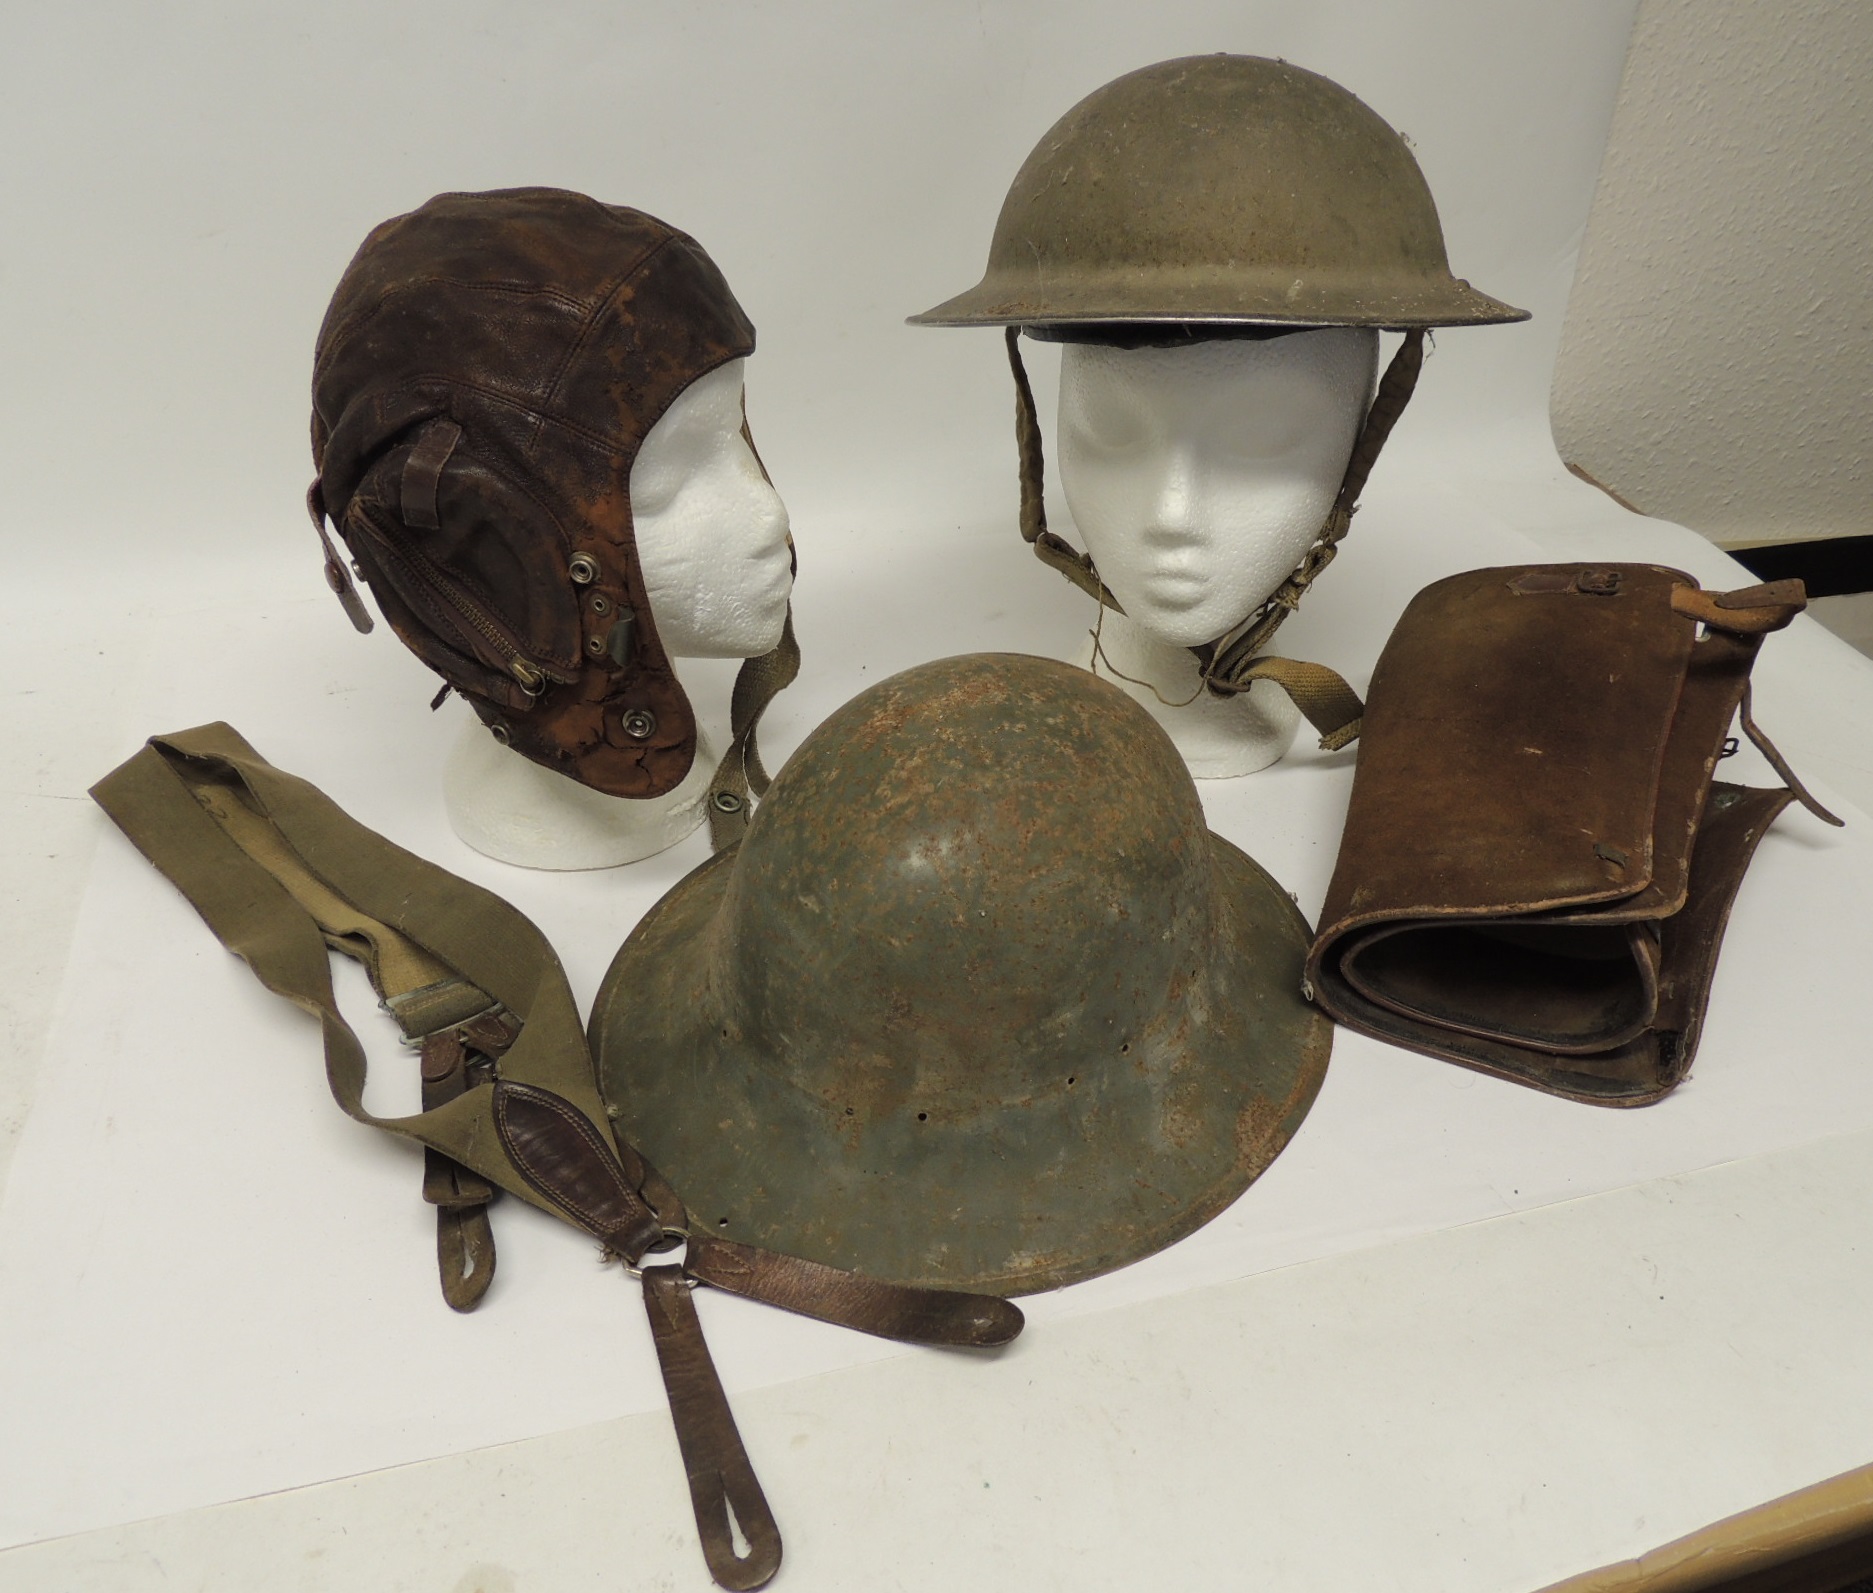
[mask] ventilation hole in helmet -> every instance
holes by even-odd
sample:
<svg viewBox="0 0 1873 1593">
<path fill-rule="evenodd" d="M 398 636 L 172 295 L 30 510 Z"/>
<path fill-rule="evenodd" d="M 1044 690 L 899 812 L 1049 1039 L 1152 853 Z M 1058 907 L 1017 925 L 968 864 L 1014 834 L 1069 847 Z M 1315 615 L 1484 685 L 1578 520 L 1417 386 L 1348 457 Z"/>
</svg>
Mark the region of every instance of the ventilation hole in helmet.
<svg viewBox="0 0 1873 1593">
<path fill-rule="evenodd" d="M 729 1224 L 729 1219 L 726 1215 L 717 1219 L 717 1227 L 726 1228 Z"/>
<path fill-rule="evenodd" d="M 920 1111 L 917 1115 L 917 1120 L 920 1122 L 924 1122 L 928 1120 L 928 1113 L 925 1111 Z"/>
<path fill-rule="evenodd" d="M 1121 1054 L 1129 1054 L 1131 1047 L 1129 1042 L 1123 1042 L 1120 1047 Z"/>
<path fill-rule="evenodd" d="M 855 1108 L 851 1106 L 847 1106 L 845 1109 L 844 1115 L 850 1116 L 855 1115 Z"/>
<path fill-rule="evenodd" d="M 1075 1076 L 1069 1075 L 1066 1080 L 1066 1084 L 1070 1087 L 1075 1085 L 1077 1081 Z"/>
<path fill-rule="evenodd" d="M 725 1040 L 730 1039 L 730 1032 L 729 1028 L 725 1027 L 721 1029 L 721 1037 Z"/>
</svg>

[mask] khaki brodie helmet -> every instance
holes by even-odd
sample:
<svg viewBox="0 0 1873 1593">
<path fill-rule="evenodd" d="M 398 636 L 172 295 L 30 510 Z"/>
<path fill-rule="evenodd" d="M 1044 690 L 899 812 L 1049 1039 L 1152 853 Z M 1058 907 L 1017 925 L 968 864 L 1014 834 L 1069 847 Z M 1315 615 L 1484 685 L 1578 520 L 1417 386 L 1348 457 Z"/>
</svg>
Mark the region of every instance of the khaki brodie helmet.
<svg viewBox="0 0 1873 1593">
<path fill-rule="evenodd" d="M 920 666 L 872 687 L 827 719 L 780 772 L 740 846 L 707 862 L 664 896 L 620 950 L 595 1003 L 592 1037 L 600 1084 L 620 1133 L 682 1191 L 697 1229 L 897 1282 L 1021 1293 L 1070 1283 L 1123 1265 L 1190 1233 L 1229 1204 L 1285 1146 L 1317 1094 L 1329 1054 L 1331 1025 L 1298 994 L 1309 929 L 1291 899 L 1246 855 L 1206 829 L 1192 781 L 1164 732 L 1126 695 L 1082 670 L 1035 657 L 978 654 Z"/>
<path fill-rule="evenodd" d="M 629 484 L 636 453 L 658 419 L 694 380 L 754 350 L 755 331 L 708 254 L 690 237 L 641 212 L 550 187 L 442 195 L 373 229 L 343 274 L 318 335 L 313 385 L 311 513 L 325 546 L 327 578 L 361 630 L 371 621 L 324 529 L 328 513 L 398 637 L 468 701 L 498 739 L 543 765 L 615 797 L 652 797 L 671 791 L 689 772 L 696 746 L 695 716 L 656 631 L 634 540 Z M 798 669 L 790 618 L 779 647 L 746 665 L 735 692 L 734 741 L 715 779 L 712 808 L 736 816 L 765 783 L 752 738 L 761 709 Z"/>
<path fill-rule="evenodd" d="M 1367 475 L 1416 383 L 1426 329 L 1524 320 L 1528 315 L 1477 291 L 1449 271 L 1441 226 L 1429 189 L 1404 139 L 1358 98 L 1327 78 L 1274 59 L 1216 53 L 1161 62 L 1116 79 L 1079 102 L 1044 136 L 1018 172 L 1001 209 L 982 282 L 910 321 L 933 326 L 1003 326 L 1016 384 L 1022 532 L 1041 558 L 1108 606 L 1119 608 L 1088 557 L 1047 529 L 1042 493 L 1042 437 L 1017 342 L 1022 330 L 1042 339 L 1173 345 L 1206 338 L 1273 335 L 1319 327 L 1370 327 L 1406 333 L 1370 406 L 1331 512 L 1302 564 L 1232 636 L 1196 650 L 1212 691 L 1247 689 L 1240 676 L 1331 558 L 1348 527 Z"/>
</svg>

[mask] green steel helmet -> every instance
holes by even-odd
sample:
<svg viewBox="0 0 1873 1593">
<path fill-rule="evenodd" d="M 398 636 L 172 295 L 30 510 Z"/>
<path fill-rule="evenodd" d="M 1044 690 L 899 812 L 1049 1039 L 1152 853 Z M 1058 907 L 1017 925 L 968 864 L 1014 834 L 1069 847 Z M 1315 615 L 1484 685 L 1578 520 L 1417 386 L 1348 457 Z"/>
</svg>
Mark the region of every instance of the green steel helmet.
<svg viewBox="0 0 1873 1593">
<path fill-rule="evenodd" d="M 819 726 L 780 773 L 742 841 L 678 882 L 617 953 L 594 1008 L 592 1037 L 602 1090 L 621 1134 L 682 1191 L 699 1227 L 890 1281 L 1021 1293 L 1062 1285 L 1124 1265 L 1193 1231 L 1232 1202 L 1288 1142 L 1318 1092 L 1331 1044 L 1330 1025 L 1299 994 L 1309 929 L 1290 897 L 1244 853 L 1206 829 L 1193 783 L 1168 738 L 1133 700 L 1087 671 L 1021 655 L 971 655 L 920 666 L 868 689 Z"/>
<path fill-rule="evenodd" d="M 1331 326 L 1389 329 L 1405 333 L 1369 406 L 1332 508 L 1298 567 L 1231 632 L 1193 650 L 1210 693 L 1239 694 L 1265 675 L 1285 685 L 1262 654 L 1344 540 L 1371 468 L 1416 386 L 1428 329 L 1525 320 L 1528 314 L 1481 293 L 1450 273 L 1440 221 L 1427 184 L 1402 136 L 1355 96 L 1331 80 L 1276 59 L 1216 53 L 1161 62 L 1116 79 L 1085 98 L 1056 123 L 1025 161 L 1003 203 L 981 283 L 910 320 L 937 326 L 1002 325 L 1016 387 L 1021 533 L 1039 558 L 1107 607 L 1121 608 L 1089 557 L 1047 527 L 1042 434 L 1018 342 L 1022 332 L 1049 340 L 1175 345 L 1208 338 L 1273 335 Z M 1329 671 L 1304 666 L 1332 683 L 1296 696 L 1330 748 L 1357 735 L 1357 697 Z"/>
<path fill-rule="evenodd" d="M 1516 321 L 1528 315 L 1477 291 L 1450 273 L 1439 216 L 1424 178 L 1402 136 L 1354 95 L 1325 77 L 1274 59 L 1214 53 L 1162 62 L 1122 76 L 1083 99 L 1047 132 L 1015 177 L 995 228 L 986 272 L 979 285 L 911 319 L 918 324 L 1091 328 L 1103 324 L 1369 326 L 1401 330 Z"/>
</svg>

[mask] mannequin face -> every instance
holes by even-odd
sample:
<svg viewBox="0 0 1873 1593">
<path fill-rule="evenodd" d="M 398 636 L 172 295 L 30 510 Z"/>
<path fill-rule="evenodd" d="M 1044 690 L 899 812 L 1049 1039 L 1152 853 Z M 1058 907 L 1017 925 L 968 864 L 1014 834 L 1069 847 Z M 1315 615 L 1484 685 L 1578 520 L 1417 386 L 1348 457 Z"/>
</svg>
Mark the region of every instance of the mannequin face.
<svg viewBox="0 0 1873 1593">
<path fill-rule="evenodd" d="M 1218 339 L 1169 348 L 1126 349 L 1070 342 L 1063 347 L 1059 418 L 1060 471 L 1069 508 L 1102 577 L 1136 623 L 1168 641 L 1187 647 L 1219 638 L 1243 621 L 1296 568 L 1332 506 L 1372 393 L 1379 351 L 1376 330 L 1333 327 L 1264 340 Z"/>
<path fill-rule="evenodd" d="M 695 657 L 752 657 L 768 651 L 780 640 L 791 588 L 788 513 L 742 434 L 745 360 L 735 360 L 695 380 L 670 406 L 643 441 L 630 475 L 630 496 L 638 554 L 658 634 L 670 655 Z"/>
</svg>

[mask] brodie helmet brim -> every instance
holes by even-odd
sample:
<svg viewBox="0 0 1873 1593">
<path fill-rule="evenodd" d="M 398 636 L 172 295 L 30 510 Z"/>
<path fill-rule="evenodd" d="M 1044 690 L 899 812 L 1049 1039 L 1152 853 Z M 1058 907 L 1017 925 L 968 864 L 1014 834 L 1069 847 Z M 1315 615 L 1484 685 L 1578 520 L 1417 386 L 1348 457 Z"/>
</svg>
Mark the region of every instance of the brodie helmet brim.
<svg viewBox="0 0 1873 1593">
<path fill-rule="evenodd" d="M 891 1281 L 1024 1294 L 1089 1278 L 1155 1252 L 1211 1220 L 1265 1169 L 1297 1129 L 1324 1079 L 1332 1028 L 1299 992 L 1310 928 L 1290 897 L 1241 850 L 1202 829 L 1199 809 L 1177 833 L 1208 882 L 1207 934 L 1176 949 L 1165 986 L 1140 1006 L 1137 1029 L 1110 1021 L 1109 992 L 1134 970 L 1110 966 L 1111 928 L 1124 918 L 1156 935 L 1151 892 L 1173 866 L 1138 856 L 1107 877 L 1145 880 L 1140 897 L 1102 896 L 1103 924 L 1084 911 L 1058 913 L 1046 882 L 1107 846 L 1143 832 L 1116 813 L 1065 812 L 1013 776 L 994 790 L 975 827 L 932 832 L 953 859 L 1039 852 L 1033 886 L 983 881 L 968 862 L 934 882 L 917 861 L 932 849 L 901 826 L 879 845 L 867 817 L 823 802 L 824 783 L 810 785 L 815 867 L 839 882 L 810 907 L 777 902 L 754 915 L 770 932 L 756 939 L 732 905 L 736 879 L 801 792 L 788 786 L 812 740 L 777 780 L 746 841 L 685 877 L 643 920 L 613 961 L 595 1004 L 590 1034 L 601 1086 L 619 1129 L 684 1193 L 699 1228 Z M 946 660 L 895 679 L 938 683 L 946 733 L 987 694 L 978 726 L 1007 714 L 1004 741 L 1030 739 L 1044 710 L 1093 698 L 1094 758 L 1129 745 L 1148 769 L 1161 733 L 1127 697 L 1081 671 L 1040 659 Z M 789 929 L 774 916 L 827 936 L 808 951 L 825 987 L 819 1006 L 853 1018 L 811 1034 L 732 1011 L 722 970 L 741 958 L 788 958 Z M 923 890 L 943 924 L 982 912 L 985 927 L 970 989 L 936 988 L 902 895 Z M 1017 1036 L 991 1017 L 1009 992 L 1045 992 L 1042 1020 Z M 877 773 L 865 735 L 840 744 L 836 781 L 864 790 Z M 884 779 L 878 806 L 942 802 Z M 1017 1050 L 1047 1059 L 1040 1073 L 1002 1061 Z M 895 965 L 899 987 L 869 989 Z M 1167 741 L 1161 756 L 1188 783 Z M 974 1000 L 982 1016 L 954 1015 Z"/>
<path fill-rule="evenodd" d="M 1450 272 L 1439 216 L 1422 173 L 1402 136 L 1352 93 L 1319 74 L 1263 57 L 1216 54 L 1160 62 L 1117 78 L 1081 100 L 1042 138 L 1016 175 L 999 214 L 983 279 L 974 287 L 911 319 L 912 324 L 1073 327 L 1156 322 L 1374 327 L 1407 330 L 1520 321 L 1529 314 L 1476 290 Z"/>
</svg>

